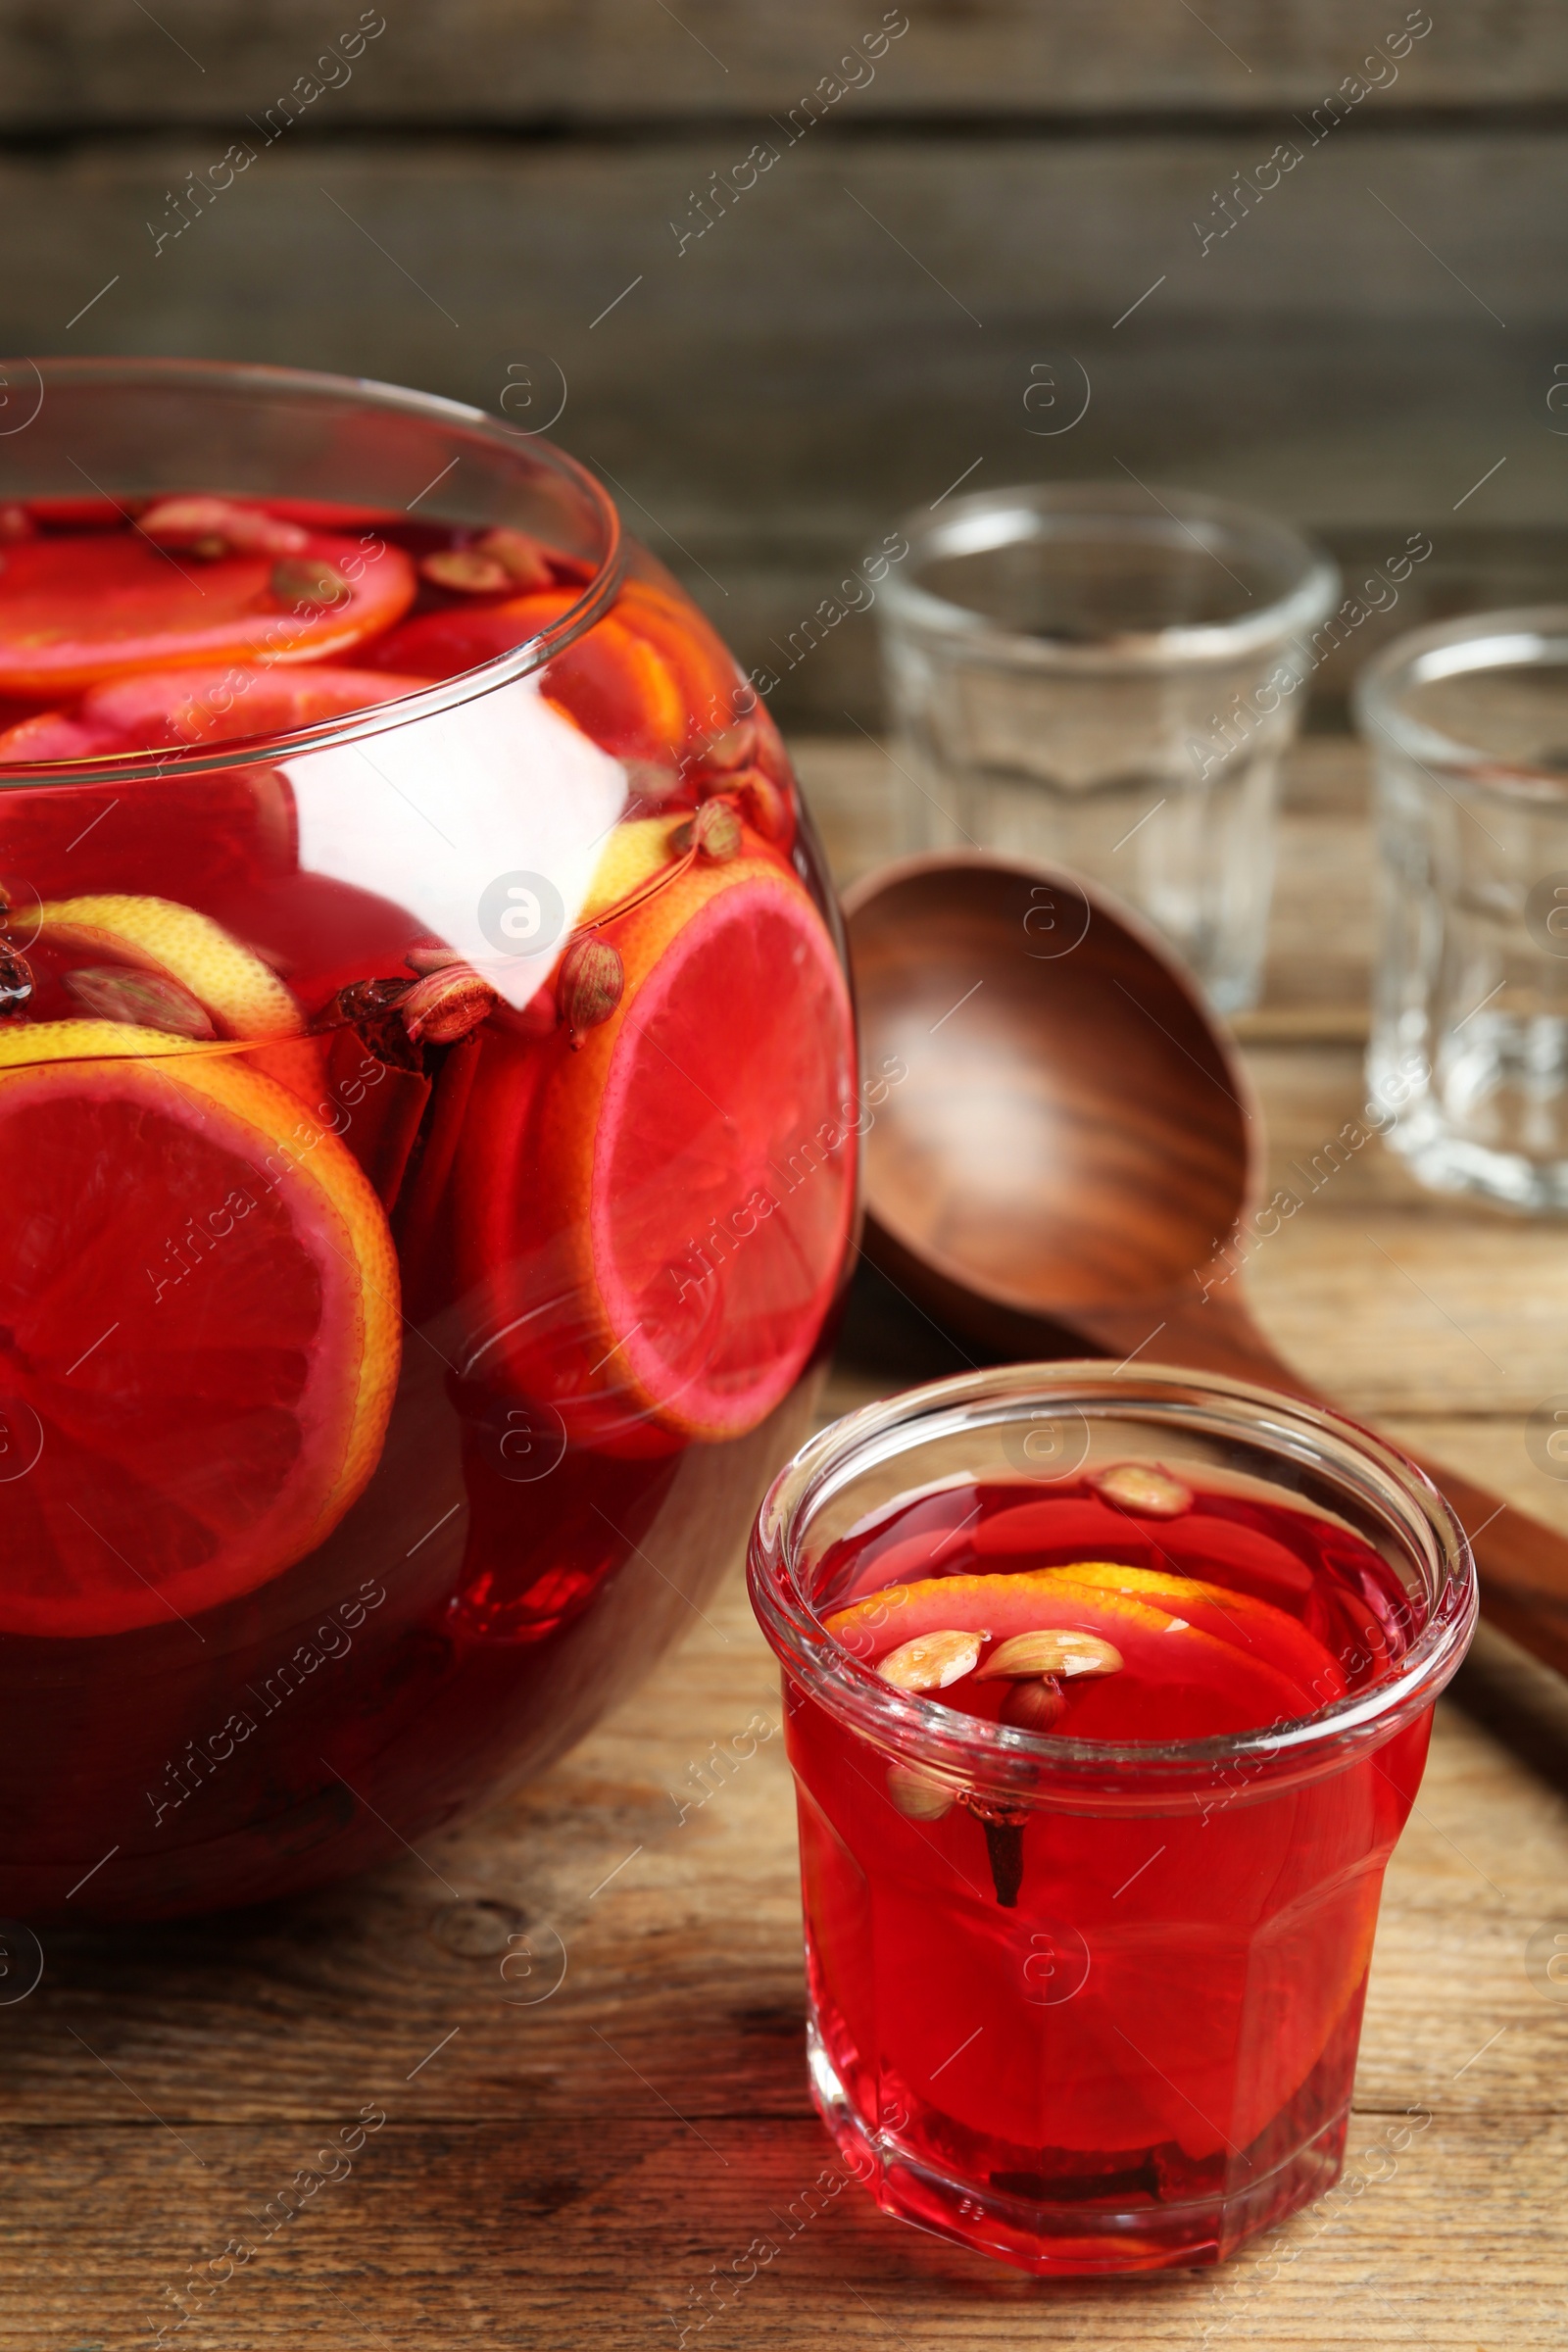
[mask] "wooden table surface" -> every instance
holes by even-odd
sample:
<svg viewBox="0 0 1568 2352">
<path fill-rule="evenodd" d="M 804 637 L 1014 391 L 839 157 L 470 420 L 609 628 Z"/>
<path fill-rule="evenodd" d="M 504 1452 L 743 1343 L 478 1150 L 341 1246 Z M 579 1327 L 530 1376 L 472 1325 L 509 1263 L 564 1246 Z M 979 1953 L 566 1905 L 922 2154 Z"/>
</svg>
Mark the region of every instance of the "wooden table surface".
<svg viewBox="0 0 1568 2352">
<path fill-rule="evenodd" d="M 1426 1785 L 1387 1880 L 1344 2187 L 1222 2271 L 1048 2286 L 882 2219 L 836 2163 L 806 2099 L 795 1831 L 773 1668 L 735 1578 L 652 1681 L 544 1782 L 384 1872 L 290 1908 L 142 1932 L 51 1934 L 39 1989 L 0 2011 L 0 2346 L 34 2352 L 128 2352 L 166 2328 L 189 2352 L 621 2348 L 997 2347 L 1252 2346 L 1317 2352 L 1349 2344 L 1505 2352 L 1567 2344 L 1568 1989 L 1545 1979 L 1543 1945 L 1568 1916 L 1568 1690 L 1488 1636 L 1440 1714 Z M 1568 1383 L 1568 1225 L 1530 1225 L 1421 1196 L 1375 1143 L 1319 1189 L 1248 1268 L 1260 1317 L 1288 1355 L 1351 1407 L 1483 1479 L 1513 1503 L 1568 1525 L 1568 1492 L 1536 1469 L 1523 1444 L 1529 1411 Z M 1369 924 L 1367 841 L 1359 755 L 1325 737 L 1296 755 L 1267 1005 L 1245 1025 L 1279 1161 L 1302 1166 L 1356 1109 Z M 835 1411 L 962 1360 L 863 1272 L 825 1405 Z M 822 742 L 796 748 L 842 878 L 886 855 L 888 767 L 874 748 Z M 205 2278 L 205 2307 L 172 2333 L 192 2270 Z"/>
</svg>

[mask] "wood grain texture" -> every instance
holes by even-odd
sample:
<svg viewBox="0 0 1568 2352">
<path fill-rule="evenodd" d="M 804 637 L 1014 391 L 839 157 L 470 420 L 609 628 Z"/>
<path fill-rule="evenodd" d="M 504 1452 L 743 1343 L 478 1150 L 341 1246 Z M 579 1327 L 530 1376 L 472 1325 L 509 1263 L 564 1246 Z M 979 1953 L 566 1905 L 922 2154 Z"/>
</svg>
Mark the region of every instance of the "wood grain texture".
<svg viewBox="0 0 1568 2352">
<path fill-rule="evenodd" d="M 926 1266 L 944 1282 L 943 1311 L 961 1328 L 990 1336 L 989 1306 L 1048 1314 L 1186 1289 L 1244 1206 L 1250 1117 L 1241 1076 L 1187 985 L 1158 952 L 1061 873 L 1039 885 L 1016 867 L 974 852 L 906 860 L 846 894 L 846 916 L 867 1067 L 903 1070 L 864 1147 L 871 1254 L 914 1285 Z"/>
<path fill-rule="evenodd" d="M 358 61 L 337 101 L 355 119 L 537 125 L 610 123 L 700 115 L 762 116 L 795 103 L 892 15 L 910 29 L 885 51 L 858 101 L 871 115 L 1211 111 L 1255 113 L 1317 101 L 1407 20 L 1400 0 L 1373 10 L 1362 0 L 1214 1 L 1200 19 L 1152 0 L 974 0 L 962 7 L 926 0 L 887 13 L 877 0 L 855 10 L 824 0 L 774 11 L 739 0 L 693 0 L 674 17 L 622 0 L 574 7 L 562 0 L 434 0 L 420 11 L 386 11 L 387 30 Z M 0 16 L 0 122 L 13 127 L 158 120 L 227 122 L 305 74 L 361 20 L 360 6 L 318 1 L 170 0 L 153 21 L 100 0 L 62 13 L 30 0 L 8 0 Z M 1479 15 L 1439 15 L 1432 31 L 1408 49 L 1385 100 L 1397 109 L 1548 100 L 1568 92 L 1568 60 L 1559 16 L 1544 0 L 1508 0 Z"/>
<path fill-rule="evenodd" d="M 1277 138 L 1245 125 L 1065 138 L 1005 128 L 932 138 L 892 125 L 875 140 L 844 141 L 825 124 L 780 146 L 779 162 L 701 235 L 696 194 L 746 157 L 754 132 L 722 123 L 631 141 L 599 136 L 521 143 L 351 129 L 327 94 L 307 125 L 267 139 L 261 100 L 220 125 L 14 148 L 0 157 L 7 238 L 3 339 L 12 350 L 127 349 L 259 359 L 413 383 L 518 416 L 516 368 L 535 368 L 541 422 L 567 387 L 557 437 L 610 475 L 629 520 L 675 566 L 750 665 L 785 663 L 776 707 L 819 726 L 877 721 L 873 619 L 853 616 L 791 668 L 788 640 L 905 509 L 927 509 L 966 471 L 972 487 L 1045 475 L 1174 482 L 1288 513 L 1328 535 L 1353 584 L 1424 527 L 1435 547 L 1389 614 L 1356 630 L 1318 680 L 1329 702 L 1384 635 L 1433 613 L 1551 594 L 1559 581 L 1568 487 L 1546 399 L 1561 352 L 1559 289 L 1568 267 L 1568 138 L 1546 128 L 1369 130 L 1369 108 L 1308 147 L 1298 168 L 1205 254 L 1194 230 L 1237 171 L 1254 172 Z M 1050 355 L 1093 385 L 1088 414 L 1066 434 L 1040 438 L 1023 397 Z M 257 159 L 210 200 L 177 193 L 214 174 L 237 134 Z"/>
<path fill-rule="evenodd" d="M 212 338 L 258 326 L 247 307 L 265 298 L 271 323 L 344 349 L 372 325 L 429 356 L 446 380 L 481 369 L 479 335 L 547 344 L 573 377 L 580 369 L 758 339 L 840 335 L 844 390 L 882 339 L 939 319 L 955 373 L 983 371 L 997 337 L 1098 327 L 1135 362 L 1163 318 L 1348 320 L 1408 330 L 1436 322 L 1450 330 L 1450 392 L 1495 335 L 1557 330 L 1556 276 L 1567 250 L 1568 138 L 1548 130 L 1408 132 L 1375 150 L 1350 121 L 1313 144 L 1298 130 L 1299 164 L 1205 247 L 1194 229 L 1234 174 L 1268 159 L 1248 131 L 1108 135 L 1086 143 L 1011 131 L 935 139 L 905 133 L 853 148 L 781 129 L 756 186 L 720 194 L 707 216 L 692 209 L 693 192 L 746 157 L 722 129 L 629 145 L 590 140 L 514 147 L 452 137 L 409 146 L 392 137 L 336 143 L 329 132 L 234 127 L 254 158 L 220 170 L 230 139 L 196 131 L 8 153 L 0 176 L 12 227 L 7 279 L 12 321 L 63 336 L 74 314 L 119 269 L 122 279 L 87 333 L 103 349 L 134 330 L 149 339 L 213 301 Z M 645 279 L 595 346 L 592 322 L 640 270 Z M 167 201 L 191 175 L 211 184 L 180 213 Z M 1167 281 L 1120 330 L 1111 325 L 1162 271 Z M 1386 451 L 1396 452 L 1415 408 L 1386 418 Z M 1381 447 L 1363 456 L 1369 480 L 1386 455 Z M 1481 521 L 1511 511 L 1489 501 Z"/>
<path fill-rule="evenodd" d="M 777 1719 L 772 1664 L 733 1581 L 657 1687 L 645 1689 L 542 1786 L 467 1830 L 430 1840 L 424 1857 L 310 1904 L 178 1931 L 56 1940 L 43 1986 L 5 2017 L 6 2121 L 0 2144 L 9 2258 L 0 2283 L 0 2343 L 45 2352 L 150 2342 L 193 2264 L 255 2249 L 175 2340 L 215 2352 L 312 2343 L 442 2352 L 475 2341 L 643 2346 L 670 2335 L 696 2295 L 759 2236 L 776 2248 L 734 2305 L 702 2330 L 706 2344 L 1051 2341 L 1106 2351 L 1139 2340 L 1192 2346 L 1204 2328 L 1307 2352 L 1339 2346 L 1353 2306 L 1375 2284 L 1378 2334 L 1513 2351 L 1561 2342 L 1561 2256 L 1553 2186 L 1568 2141 L 1561 2092 L 1568 2007 L 1532 1988 L 1522 1958 L 1534 1928 L 1560 1909 L 1568 1822 L 1561 1796 L 1446 1705 L 1424 1791 L 1390 1875 L 1366 2018 L 1351 2172 L 1363 2183 L 1291 2224 L 1263 2253 L 1217 2274 L 1048 2289 L 881 2221 L 858 2191 L 805 2193 L 832 2170 L 831 2151 L 806 2109 L 793 1806 L 776 1738 L 735 1762 L 730 1747 L 753 1718 Z M 367 2104 L 385 2115 L 348 2173 L 320 2183 L 293 2220 L 280 2202 L 299 2174 L 342 2172 L 319 2152 Z M 565 1982 L 532 2008 L 508 2003 L 532 1987 L 499 1972 L 509 1935 L 553 1957 L 565 1943 Z M 679 1820 L 671 1789 L 690 1797 L 707 1759 L 712 1793 Z M 1389 2136 L 1432 2114 L 1407 2149 Z"/>
</svg>

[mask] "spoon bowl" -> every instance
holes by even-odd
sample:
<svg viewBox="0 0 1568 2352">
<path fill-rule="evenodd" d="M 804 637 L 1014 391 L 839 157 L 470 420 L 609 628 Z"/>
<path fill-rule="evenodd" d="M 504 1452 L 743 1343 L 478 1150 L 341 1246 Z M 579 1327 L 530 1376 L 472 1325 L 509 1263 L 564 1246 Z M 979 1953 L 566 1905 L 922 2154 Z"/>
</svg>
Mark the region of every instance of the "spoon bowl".
<svg viewBox="0 0 1568 2352">
<path fill-rule="evenodd" d="M 867 1186 L 874 1254 L 922 1291 L 939 1284 L 946 1316 L 982 1341 L 1010 1342 L 1018 1320 L 1166 1297 L 1192 1281 L 1245 1213 L 1254 1186 L 1250 1138 L 1260 1129 L 1248 1080 L 1230 1043 L 1212 1025 L 1190 983 L 1138 919 L 1065 873 L 977 857 L 913 859 L 879 873 L 846 900 L 867 1056 L 897 1055 L 906 1069 L 866 1139 Z"/>
</svg>

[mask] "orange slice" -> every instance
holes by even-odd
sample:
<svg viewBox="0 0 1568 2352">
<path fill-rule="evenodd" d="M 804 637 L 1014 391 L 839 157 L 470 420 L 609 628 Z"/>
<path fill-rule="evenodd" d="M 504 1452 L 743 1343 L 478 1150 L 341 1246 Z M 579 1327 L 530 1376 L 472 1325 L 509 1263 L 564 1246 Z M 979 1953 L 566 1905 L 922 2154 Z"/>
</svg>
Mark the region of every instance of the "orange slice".
<svg viewBox="0 0 1568 2352">
<path fill-rule="evenodd" d="M 395 622 L 414 598 L 416 580 L 408 555 L 384 542 L 372 562 L 357 541 L 318 532 L 309 535 L 306 556 L 283 560 L 257 554 L 207 559 L 159 549 L 137 531 L 120 531 L 30 539 L 9 549 L 0 577 L 0 693 L 66 696 L 102 680 L 148 670 L 258 658 L 288 662 L 324 660 L 354 648 Z M 342 585 L 330 602 L 318 599 L 310 582 L 325 568 Z"/>
<path fill-rule="evenodd" d="M 82 697 L 77 716 L 79 726 L 112 732 L 123 748 L 167 748 L 284 734 L 423 690 L 426 679 L 313 661 L 311 664 L 233 663 L 218 673 L 213 666 L 158 670 L 94 686 Z M 6 756 L 7 746 L 0 738 L 0 756 Z"/>
<path fill-rule="evenodd" d="M 1310 1706 L 1325 1705 L 1344 1695 L 1347 1686 L 1343 1671 L 1329 1651 L 1305 1626 L 1277 1606 L 1247 1593 L 1176 1574 L 1099 1562 L 1082 1562 L 1043 1573 L 1069 1581 L 1076 1587 L 1115 1592 L 1160 1607 L 1288 1675 Z"/>
<path fill-rule="evenodd" d="M 613 612 L 619 622 L 658 651 L 678 682 L 688 710 L 703 734 L 732 723 L 736 691 L 741 682 L 735 659 L 704 616 L 677 591 L 636 578 L 627 578 Z"/>
<path fill-rule="evenodd" d="M 544 695 L 597 743 L 615 756 L 658 763 L 680 754 L 693 718 L 681 680 L 663 650 L 633 626 L 624 600 L 548 662 L 540 674 Z M 400 626 L 367 658 L 373 667 L 444 679 L 475 667 L 526 643 L 560 620 L 580 598 L 577 589 L 551 589 L 485 606 L 465 606 L 421 614 Z"/>
<path fill-rule="evenodd" d="M 624 992 L 611 1016 L 572 1042 L 564 1028 L 544 1047 L 537 1094 L 527 1122 L 508 1128 L 517 1091 L 505 1039 L 486 1052 L 466 1123 L 457 1221 L 469 1281 L 489 1306 L 489 1332 L 514 1335 L 503 1348 L 487 1340 L 487 1361 L 525 1394 L 548 1400 L 591 1443 L 652 1427 L 685 1438 L 727 1439 L 755 1426 L 786 1396 L 808 1361 L 838 1287 L 855 1199 L 853 1023 L 847 988 L 822 917 L 799 880 L 754 841 L 730 863 L 696 862 L 605 932 L 623 962 Z"/>
<path fill-rule="evenodd" d="M 1192 1740 L 1259 1728 L 1312 1711 L 1291 1678 L 1267 1661 L 1245 1653 L 1169 1609 L 1125 1594 L 1072 1582 L 1067 1570 L 937 1577 L 884 1590 L 827 1617 L 827 1631 L 867 1664 L 915 1638 L 941 1630 L 983 1630 L 991 1642 L 1045 1629 L 1078 1630 L 1109 1642 L 1123 1658 L 1124 1671 L 1072 1683 L 1070 1708 L 1059 1727 L 1065 1735 L 1093 1740 Z"/>
<path fill-rule="evenodd" d="M 82 761 L 121 753 L 132 748 L 118 729 L 81 719 L 55 710 L 18 720 L 0 732 L 0 765 L 41 764 L 46 762 Z"/>
<path fill-rule="evenodd" d="M 381 1207 L 345 1146 L 301 1113 L 299 1100 L 232 1055 L 115 1022 L 64 1021 L 0 1027 L 0 1149 L 8 1173 L 8 1213 L 0 1228 L 0 1410 L 6 1539 L 0 1550 L 0 1631 L 55 1639 L 109 1635 L 191 1619 L 269 1581 L 321 1543 L 361 1493 L 378 1460 L 399 1370 L 398 1266 Z"/>
<path fill-rule="evenodd" d="M 990 1513 L 978 1523 L 970 1539 L 974 1551 L 991 1566 L 1013 1557 L 1020 1567 L 1069 1564 L 1074 1558 L 1102 1562 L 1132 1555 L 1140 1563 L 1207 1580 L 1215 1569 L 1257 1597 L 1304 1608 L 1313 1591 L 1313 1573 L 1300 1555 L 1260 1530 L 1204 1508 L 1170 1519 L 1152 1519 L 1115 1506 L 1101 1494 L 1069 1494 L 1061 1497 L 1037 1496 Z"/>
</svg>

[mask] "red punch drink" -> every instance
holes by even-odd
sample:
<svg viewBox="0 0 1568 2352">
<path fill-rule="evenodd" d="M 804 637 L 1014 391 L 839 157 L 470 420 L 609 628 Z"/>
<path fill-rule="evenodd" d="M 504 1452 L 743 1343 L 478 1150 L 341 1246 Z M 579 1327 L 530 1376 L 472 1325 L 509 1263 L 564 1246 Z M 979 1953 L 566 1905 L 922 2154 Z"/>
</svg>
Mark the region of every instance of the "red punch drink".
<svg viewBox="0 0 1568 2352">
<path fill-rule="evenodd" d="M 784 1666 L 790 1750 L 798 1786 L 814 2095 L 831 2132 L 885 2210 L 1039 2273 L 1075 2274 L 1209 2263 L 1331 2184 L 1342 2159 L 1383 1871 L 1419 1785 L 1435 1696 L 1460 1660 L 1475 1615 L 1474 1567 L 1448 1509 L 1412 1464 L 1337 1417 L 1216 1377 L 1035 1366 L 944 1383 L 852 1417 L 813 1441 L 774 1485 L 753 1541 L 753 1600 Z"/>
<path fill-rule="evenodd" d="M 799 1439 L 851 1237 L 861 1101 L 834 914 L 776 729 L 720 642 L 570 461 L 478 414 L 389 390 L 254 370 L 133 363 L 50 367 L 31 421 L 0 435 L 0 1913 L 132 1917 L 264 1899 L 391 1855 L 574 1739 L 686 1621 L 739 1542 L 765 1476 Z"/>
</svg>

